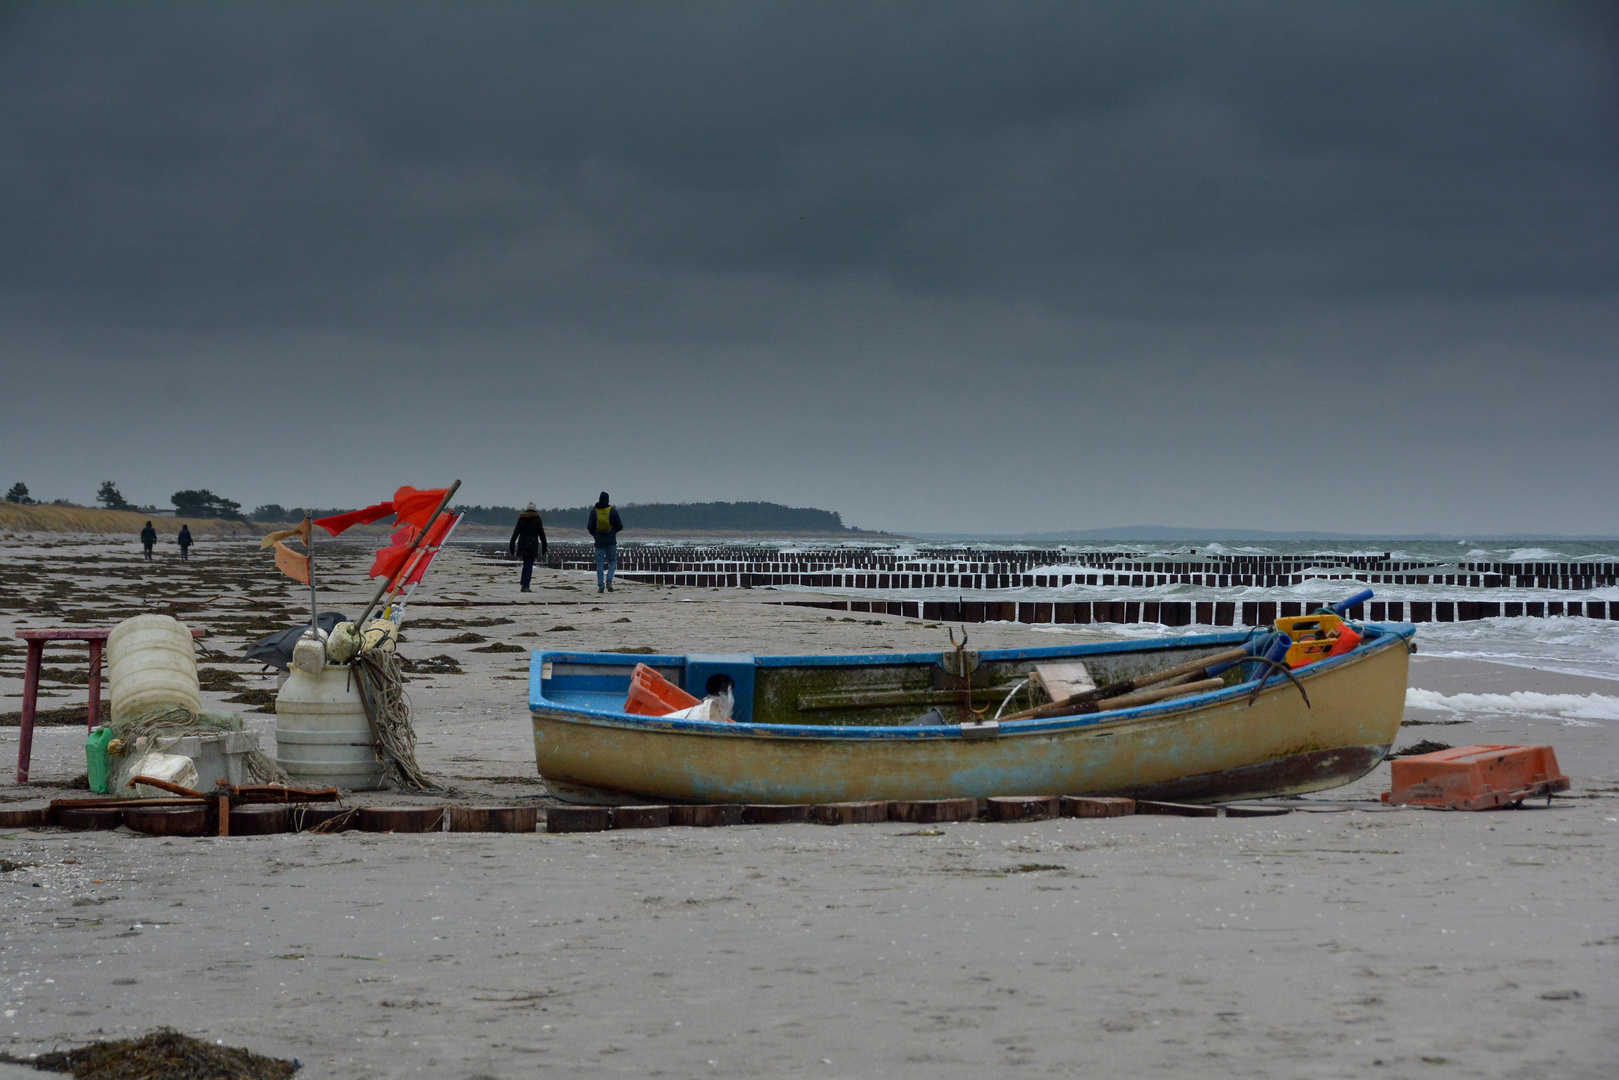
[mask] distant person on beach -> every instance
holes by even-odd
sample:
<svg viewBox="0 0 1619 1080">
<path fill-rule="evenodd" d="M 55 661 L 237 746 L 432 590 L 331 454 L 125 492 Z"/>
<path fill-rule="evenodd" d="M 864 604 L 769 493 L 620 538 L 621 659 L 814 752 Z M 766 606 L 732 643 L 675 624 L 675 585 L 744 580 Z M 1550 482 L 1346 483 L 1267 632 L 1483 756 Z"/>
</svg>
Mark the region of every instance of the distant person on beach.
<svg viewBox="0 0 1619 1080">
<path fill-rule="evenodd" d="M 602 491 L 596 504 L 587 514 L 587 529 L 594 539 L 596 568 L 598 580 L 598 592 L 613 592 L 612 582 L 616 569 L 617 556 L 616 535 L 624 528 L 618 512 L 611 504 L 608 493 Z"/>
<path fill-rule="evenodd" d="M 182 561 L 188 561 L 188 557 L 189 549 L 193 541 L 187 524 L 182 524 L 182 527 L 178 535 L 177 540 L 180 550 L 180 556 Z"/>
<path fill-rule="evenodd" d="M 157 539 L 157 533 L 152 523 L 149 519 L 140 533 L 140 538 L 144 551 L 144 557 L 147 562 L 151 561 L 153 556 L 153 549 Z"/>
<path fill-rule="evenodd" d="M 530 592 L 533 566 L 537 557 L 543 559 L 548 550 L 548 544 L 541 516 L 532 500 L 520 514 L 510 538 L 509 548 L 510 554 L 522 560 L 521 592 Z"/>
</svg>

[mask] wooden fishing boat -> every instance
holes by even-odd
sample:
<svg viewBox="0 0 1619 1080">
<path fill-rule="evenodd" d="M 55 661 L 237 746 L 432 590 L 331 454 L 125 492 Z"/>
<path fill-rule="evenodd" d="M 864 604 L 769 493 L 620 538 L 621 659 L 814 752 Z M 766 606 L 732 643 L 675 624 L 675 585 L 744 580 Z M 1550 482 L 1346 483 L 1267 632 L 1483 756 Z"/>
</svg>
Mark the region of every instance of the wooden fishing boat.
<svg viewBox="0 0 1619 1080">
<path fill-rule="evenodd" d="M 1341 786 L 1367 773 L 1386 756 L 1401 723 L 1414 626 L 1371 624 L 1355 650 L 1298 669 L 1297 684 L 1276 674 L 1260 685 L 1253 664 L 1230 668 L 1217 688 L 1183 697 L 1092 714 L 995 722 L 989 719 L 1014 685 L 1041 664 L 1083 662 L 1099 686 L 1228 652 L 1253 638 L 1245 632 L 1027 649 L 843 656 L 655 655 L 537 651 L 532 656 L 529 693 L 538 771 L 556 797 L 575 802 L 811 803 L 1087 793 L 1203 803 L 1301 793 Z M 736 723 L 634 715 L 623 710 L 634 665 L 643 662 L 698 696 L 721 675 L 734 684 Z M 905 726 L 930 706 L 967 723 Z"/>
</svg>

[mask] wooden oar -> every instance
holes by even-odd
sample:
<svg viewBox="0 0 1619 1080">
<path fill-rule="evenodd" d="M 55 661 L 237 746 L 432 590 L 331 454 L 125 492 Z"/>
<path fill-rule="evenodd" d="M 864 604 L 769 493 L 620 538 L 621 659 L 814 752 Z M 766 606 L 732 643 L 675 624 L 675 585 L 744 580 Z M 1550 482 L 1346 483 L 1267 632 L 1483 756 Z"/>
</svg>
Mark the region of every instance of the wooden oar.
<svg viewBox="0 0 1619 1080">
<path fill-rule="evenodd" d="M 1247 647 L 1238 647 L 1233 649 L 1203 657 L 1174 666 L 1071 695 L 1064 699 L 1001 718 L 1001 722 L 1081 714 L 1101 710 L 1080 708 L 1087 704 L 1120 697 L 1168 680 L 1197 673 L 1217 664 L 1250 657 Z"/>
</svg>

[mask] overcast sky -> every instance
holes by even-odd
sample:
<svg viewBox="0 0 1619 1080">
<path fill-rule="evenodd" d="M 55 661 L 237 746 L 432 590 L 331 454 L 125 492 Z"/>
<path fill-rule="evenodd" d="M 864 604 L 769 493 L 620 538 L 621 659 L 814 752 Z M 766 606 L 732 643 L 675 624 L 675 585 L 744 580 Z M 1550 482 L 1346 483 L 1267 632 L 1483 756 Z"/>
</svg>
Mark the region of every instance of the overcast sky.
<svg viewBox="0 0 1619 1080">
<path fill-rule="evenodd" d="M 462 477 L 466 503 L 582 504 L 606 487 L 618 502 L 763 499 L 839 510 L 850 524 L 900 531 L 1025 532 L 1138 523 L 1362 532 L 1619 533 L 1619 4 L 827 3 L 803 4 L 0 4 L 0 483 L 86 503 L 109 477 L 132 499 L 164 503 L 177 488 L 205 487 L 245 503 L 349 505 Z"/>
</svg>

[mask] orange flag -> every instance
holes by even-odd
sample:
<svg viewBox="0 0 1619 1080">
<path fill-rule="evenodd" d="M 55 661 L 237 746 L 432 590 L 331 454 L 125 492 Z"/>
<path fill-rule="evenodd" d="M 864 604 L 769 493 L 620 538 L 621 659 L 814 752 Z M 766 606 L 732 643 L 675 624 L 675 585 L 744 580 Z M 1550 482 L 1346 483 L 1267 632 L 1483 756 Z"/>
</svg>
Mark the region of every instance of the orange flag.
<svg viewBox="0 0 1619 1080">
<path fill-rule="evenodd" d="M 307 545 L 310 534 L 310 519 L 306 517 L 301 524 L 292 529 L 272 532 L 261 539 L 261 550 L 272 546 L 280 541 L 296 537 L 300 539 Z"/>
<path fill-rule="evenodd" d="M 274 545 L 276 567 L 290 577 L 305 584 L 310 584 L 310 561 L 308 556 L 298 554 L 286 546 L 284 542 L 276 541 Z"/>
<path fill-rule="evenodd" d="M 447 493 L 448 489 L 432 489 L 420 491 L 407 485 L 399 488 L 396 492 L 392 501 L 397 523 L 414 525 L 419 529 L 425 527 Z"/>
</svg>

